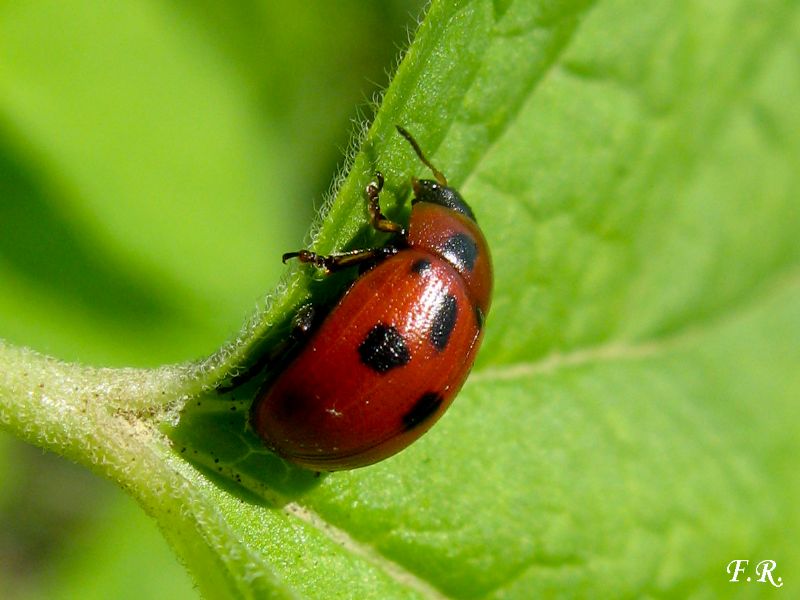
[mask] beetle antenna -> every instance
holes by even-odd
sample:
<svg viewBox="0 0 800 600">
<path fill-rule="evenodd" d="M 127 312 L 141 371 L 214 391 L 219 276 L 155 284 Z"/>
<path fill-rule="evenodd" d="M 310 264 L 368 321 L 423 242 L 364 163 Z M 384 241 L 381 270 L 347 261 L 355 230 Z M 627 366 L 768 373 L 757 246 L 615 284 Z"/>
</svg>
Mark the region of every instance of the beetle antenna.
<svg viewBox="0 0 800 600">
<path fill-rule="evenodd" d="M 419 145 L 410 133 L 400 125 L 396 125 L 397 130 L 411 145 L 421 162 L 427 166 L 432 172 L 436 180 L 443 186 L 447 186 L 447 180 L 442 172 L 435 168 L 433 164 L 426 158 Z"/>
</svg>

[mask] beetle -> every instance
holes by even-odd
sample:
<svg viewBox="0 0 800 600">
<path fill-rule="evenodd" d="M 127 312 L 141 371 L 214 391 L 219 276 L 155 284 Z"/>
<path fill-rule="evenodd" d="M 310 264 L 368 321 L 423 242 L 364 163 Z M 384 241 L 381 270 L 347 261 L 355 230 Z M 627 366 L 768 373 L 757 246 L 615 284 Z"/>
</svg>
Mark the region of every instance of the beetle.
<svg viewBox="0 0 800 600">
<path fill-rule="evenodd" d="M 408 228 L 390 220 L 381 213 L 379 198 L 385 180 L 379 172 L 365 190 L 371 225 L 378 231 L 392 234 L 390 241 L 379 247 L 321 256 L 307 249 L 283 254 L 283 262 L 293 258 L 328 272 L 359 265 L 361 273 L 280 374 L 256 394 L 249 422 L 268 448 L 290 462 L 315 471 L 332 471 L 367 466 L 397 453 L 425 433 L 445 412 L 464 382 L 472 366 L 483 335 L 484 321 L 490 307 L 493 277 L 489 247 L 470 207 L 423 153 L 415 138 L 399 125 L 397 131 L 409 142 L 421 162 L 431 170 L 435 180 L 411 178 L 414 195 Z M 308 310 L 298 328 L 308 329 Z"/>
</svg>

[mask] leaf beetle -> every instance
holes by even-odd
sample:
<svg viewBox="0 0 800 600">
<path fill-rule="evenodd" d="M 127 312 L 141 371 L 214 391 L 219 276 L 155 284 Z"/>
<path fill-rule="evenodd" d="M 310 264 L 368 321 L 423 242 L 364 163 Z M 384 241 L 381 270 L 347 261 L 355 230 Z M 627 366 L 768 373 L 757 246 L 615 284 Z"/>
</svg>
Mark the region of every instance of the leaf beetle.
<svg viewBox="0 0 800 600">
<path fill-rule="evenodd" d="M 489 248 L 470 207 L 424 155 L 414 137 L 399 125 L 397 131 L 409 142 L 418 157 L 433 172 L 434 180 L 411 178 L 414 195 L 408 228 L 389 220 L 380 211 L 379 196 L 385 180 L 379 172 L 365 190 L 371 224 L 377 231 L 394 234 L 384 246 L 323 256 L 306 249 L 284 254 L 283 261 L 294 258 L 328 272 L 358 265 L 364 270 L 319 325 L 309 333 L 297 355 L 275 379 L 258 392 L 251 410 L 250 423 L 267 447 L 290 462 L 312 470 L 329 471 L 362 467 L 394 455 L 424 434 L 445 412 L 464 382 L 472 366 L 483 335 L 484 319 L 490 307 L 493 279 Z"/>
</svg>

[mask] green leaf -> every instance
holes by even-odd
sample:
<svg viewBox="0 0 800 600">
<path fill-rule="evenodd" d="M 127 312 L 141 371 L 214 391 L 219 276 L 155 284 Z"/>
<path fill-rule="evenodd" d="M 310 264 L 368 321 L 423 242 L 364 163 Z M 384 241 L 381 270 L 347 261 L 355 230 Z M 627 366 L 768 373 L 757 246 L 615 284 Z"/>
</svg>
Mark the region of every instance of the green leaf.
<svg viewBox="0 0 800 600">
<path fill-rule="evenodd" d="M 770 583 L 731 583 L 725 566 L 734 559 L 775 560 L 788 588 L 800 565 L 798 550 L 800 344 L 800 219 L 796 190 L 800 188 L 800 11 L 792 1 L 743 2 L 553 2 L 464 0 L 433 2 L 316 236 L 313 247 L 323 252 L 377 240 L 367 229 L 362 191 L 377 167 L 388 177 L 383 201 L 392 215 L 407 214 L 408 177 L 424 171 L 393 127 L 404 124 L 473 207 L 493 249 L 497 288 L 478 364 L 456 403 L 432 431 L 405 452 L 370 468 L 318 477 L 286 465 L 262 450 L 245 422 L 253 385 L 225 398 L 207 390 L 280 340 L 293 308 L 309 296 L 328 292 L 342 282 L 317 285 L 310 270 L 296 268 L 273 301 L 234 342 L 201 364 L 148 370 L 95 370 L 57 362 L 8 346 L 0 346 L 0 422 L 24 439 L 67 455 L 123 485 L 155 518 L 208 597 L 442 597 L 486 598 L 752 595 L 771 589 Z"/>
</svg>

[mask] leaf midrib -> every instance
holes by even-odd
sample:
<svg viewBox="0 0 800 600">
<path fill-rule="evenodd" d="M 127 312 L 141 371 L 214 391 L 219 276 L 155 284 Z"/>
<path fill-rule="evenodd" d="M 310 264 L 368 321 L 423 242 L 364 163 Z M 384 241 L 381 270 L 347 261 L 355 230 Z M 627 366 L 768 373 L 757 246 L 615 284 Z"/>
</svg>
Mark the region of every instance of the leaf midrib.
<svg viewBox="0 0 800 600">
<path fill-rule="evenodd" d="M 574 348 L 567 352 L 554 352 L 530 362 L 517 362 L 496 366 L 489 365 L 474 370 L 468 381 L 478 383 L 524 379 L 552 373 L 565 368 L 577 368 L 594 364 L 647 359 L 665 355 L 673 351 L 696 346 L 700 340 L 709 338 L 761 304 L 768 304 L 772 298 L 782 295 L 788 288 L 800 285 L 800 267 L 792 267 L 776 273 L 760 286 L 750 289 L 751 293 L 740 297 L 738 303 L 728 305 L 725 311 L 719 312 L 711 319 L 695 322 L 680 330 L 654 339 L 631 342 L 625 340 L 611 339 L 603 344 Z"/>
</svg>

